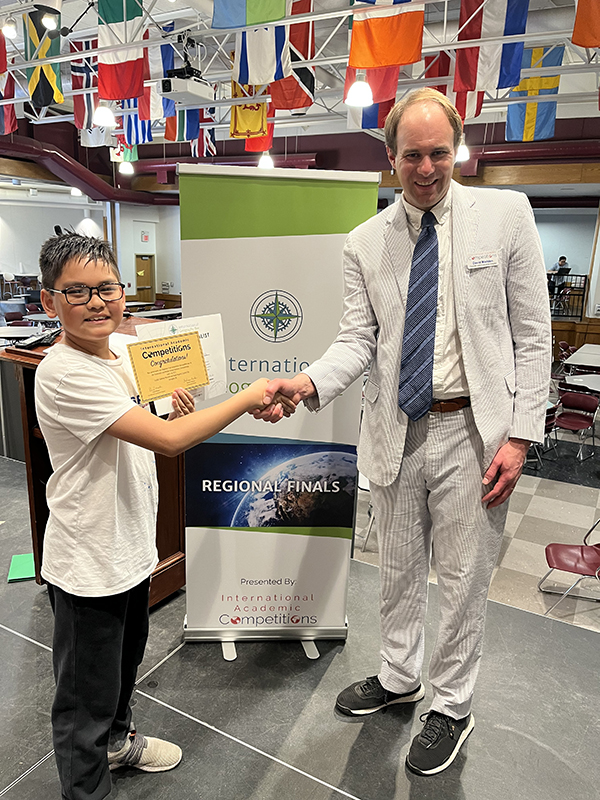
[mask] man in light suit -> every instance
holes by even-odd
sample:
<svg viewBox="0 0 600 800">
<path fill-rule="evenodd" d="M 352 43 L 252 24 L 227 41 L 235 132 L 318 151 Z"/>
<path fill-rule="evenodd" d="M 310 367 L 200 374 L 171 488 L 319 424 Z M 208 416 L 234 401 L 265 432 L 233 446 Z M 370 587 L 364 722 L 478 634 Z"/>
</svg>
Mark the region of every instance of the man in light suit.
<svg viewBox="0 0 600 800">
<path fill-rule="evenodd" d="M 543 256 L 530 205 L 524 194 L 509 191 L 467 188 L 451 181 L 454 163 L 463 123 L 449 100 L 433 89 L 418 89 L 391 110 L 385 128 L 387 154 L 404 190 L 400 201 L 350 232 L 344 250 L 345 300 L 339 334 L 324 356 L 290 381 L 274 380 L 267 389 L 267 401 L 277 390 L 318 412 L 370 367 L 358 452 L 358 468 L 369 480 L 380 545 L 382 662 L 379 675 L 353 683 L 337 696 L 336 710 L 349 715 L 367 715 L 394 703 L 413 703 L 422 699 L 423 632 L 431 551 L 434 546 L 439 590 L 440 625 L 428 672 L 434 695 L 421 732 L 412 742 L 406 763 L 417 774 L 433 775 L 450 765 L 474 726 L 471 705 L 481 654 L 487 593 L 502 539 L 508 499 L 518 479 L 531 441 L 542 441 L 550 370 L 551 330 Z M 281 409 L 273 405 L 255 417 L 277 422 Z"/>
</svg>

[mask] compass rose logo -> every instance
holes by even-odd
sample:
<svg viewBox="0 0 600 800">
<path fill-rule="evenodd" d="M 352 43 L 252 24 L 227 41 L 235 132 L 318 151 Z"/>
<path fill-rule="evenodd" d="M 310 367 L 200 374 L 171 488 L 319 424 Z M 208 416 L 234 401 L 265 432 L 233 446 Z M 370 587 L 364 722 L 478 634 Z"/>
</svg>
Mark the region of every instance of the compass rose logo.
<svg viewBox="0 0 600 800">
<path fill-rule="evenodd" d="M 253 330 L 262 338 L 271 342 L 283 342 L 287 341 L 297 334 L 302 324 L 303 316 L 300 304 L 290 293 L 279 290 L 273 290 L 264 293 L 255 300 L 250 311 L 250 319 Z"/>
</svg>

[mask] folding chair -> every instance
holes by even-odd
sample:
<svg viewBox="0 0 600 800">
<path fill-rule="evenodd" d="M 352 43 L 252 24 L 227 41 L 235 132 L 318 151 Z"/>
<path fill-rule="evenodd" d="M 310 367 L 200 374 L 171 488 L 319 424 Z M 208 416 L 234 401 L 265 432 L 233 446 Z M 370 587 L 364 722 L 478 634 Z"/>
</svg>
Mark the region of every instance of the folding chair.
<svg viewBox="0 0 600 800">
<path fill-rule="evenodd" d="M 546 560 L 550 569 L 538 583 L 538 590 L 545 593 L 560 594 L 559 599 L 544 613 L 545 617 L 586 578 L 596 578 L 600 583 L 600 543 L 589 545 L 589 538 L 600 522 L 599 518 L 586 534 L 581 545 L 575 545 L 556 543 L 548 544 L 545 549 Z M 554 570 L 558 570 L 580 576 L 564 592 L 560 589 L 542 588 L 544 584 Z M 591 596 L 585 599 L 596 599 Z"/>
<path fill-rule="evenodd" d="M 566 389 L 564 383 L 559 385 L 560 407 L 560 412 L 556 417 L 555 423 L 556 427 L 565 430 L 579 433 L 581 443 L 576 458 L 581 461 L 585 460 L 594 454 L 594 450 L 583 459 L 583 449 L 590 430 L 592 435 L 592 446 L 595 447 L 595 422 L 599 401 L 598 397 L 578 391 L 576 392 Z"/>
</svg>

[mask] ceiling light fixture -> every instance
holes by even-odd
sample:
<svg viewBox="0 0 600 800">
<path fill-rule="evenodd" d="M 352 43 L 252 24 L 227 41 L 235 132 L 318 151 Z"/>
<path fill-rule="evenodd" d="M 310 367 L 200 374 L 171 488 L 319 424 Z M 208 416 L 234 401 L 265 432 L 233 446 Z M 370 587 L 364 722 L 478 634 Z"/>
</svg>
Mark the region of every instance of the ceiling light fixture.
<svg viewBox="0 0 600 800">
<path fill-rule="evenodd" d="M 111 107 L 105 104 L 101 101 L 99 105 L 95 109 L 92 120 L 94 125 L 99 127 L 114 128 L 116 127 L 116 121 L 114 113 Z"/>
<path fill-rule="evenodd" d="M 83 196 L 83 192 L 78 188 L 76 187 L 72 187 L 70 191 L 72 197 L 79 197 Z"/>
<path fill-rule="evenodd" d="M 49 31 L 55 31 L 58 27 L 58 16 L 54 13 L 45 13 L 42 18 L 41 21 L 45 28 Z"/>
<path fill-rule="evenodd" d="M 364 108 L 373 105 L 373 94 L 371 88 L 367 82 L 366 77 L 366 70 L 357 70 L 355 82 L 351 86 L 348 92 L 345 102 L 348 106 Z"/>
<path fill-rule="evenodd" d="M 2 31 L 5 36 L 10 39 L 15 39 L 17 35 L 16 20 L 10 15 L 5 21 L 2 27 Z"/>
<path fill-rule="evenodd" d="M 120 174 L 127 175 L 134 175 L 134 167 L 132 162 L 124 161 L 119 163 L 118 169 Z"/>
<path fill-rule="evenodd" d="M 470 152 L 465 142 L 463 140 L 458 148 L 457 153 L 455 159 L 455 163 L 461 163 L 470 159 Z"/>
<path fill-rule="evenodd" d="M 258 166 L 259 168 L 268 169 L 274 169 L 274 163 L 272 158 L 270 155 L 269 151 L 264 151 L 259 161 Z"/>
</svg>

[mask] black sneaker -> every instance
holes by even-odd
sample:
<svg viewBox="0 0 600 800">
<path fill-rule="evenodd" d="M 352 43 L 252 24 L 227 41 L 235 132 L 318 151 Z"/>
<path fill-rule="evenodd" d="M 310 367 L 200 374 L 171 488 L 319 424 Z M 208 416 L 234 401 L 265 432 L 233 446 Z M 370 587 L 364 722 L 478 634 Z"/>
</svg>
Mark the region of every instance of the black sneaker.
<svg viewBox="0 0 600 800">
<path fill-rule="evenodd" d="M 446 715 L 431 710 L 427 715 L 422 715 L 420 719 L 425 723 L 422 732 L 413 739 L 406 761 L 407 767 L 413 772 L 420 775 L 434 775 L 446 769 L 453 761 L 474 727 L 474 719 L 471 713 L 461 720 L 456 720 Z"/>
<path fill-rule="evenodd" d="M 377 675 L 360 681 L 353 683 L 339 694 L 336 701 L 336 710 L 345 715 L 367 715 L 393 704 L 417 702 L 424 697 L 424 689 L 422 685 L 409 693 L 399 694 L 388 691 L 382 686 Z"/>
</svg>

